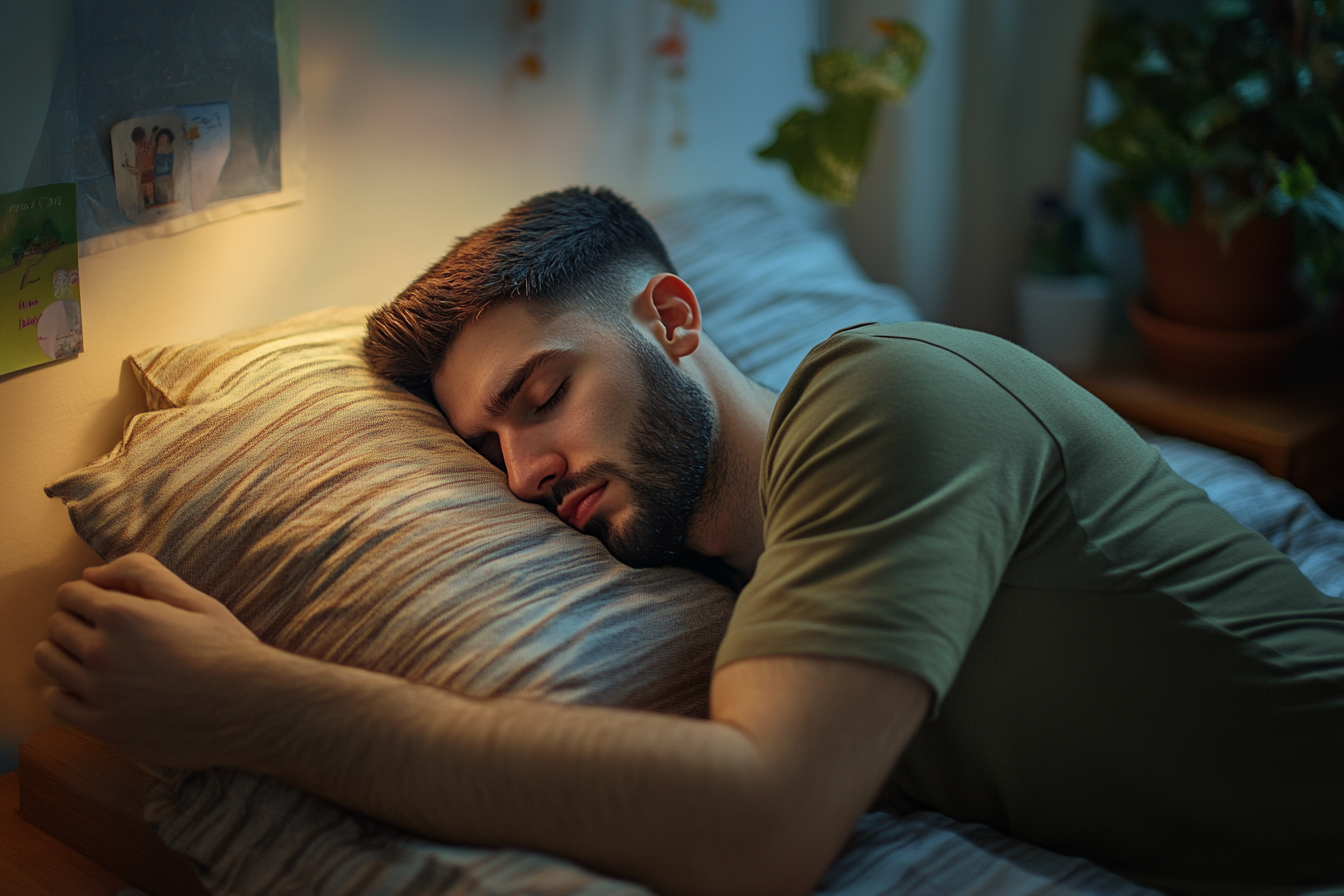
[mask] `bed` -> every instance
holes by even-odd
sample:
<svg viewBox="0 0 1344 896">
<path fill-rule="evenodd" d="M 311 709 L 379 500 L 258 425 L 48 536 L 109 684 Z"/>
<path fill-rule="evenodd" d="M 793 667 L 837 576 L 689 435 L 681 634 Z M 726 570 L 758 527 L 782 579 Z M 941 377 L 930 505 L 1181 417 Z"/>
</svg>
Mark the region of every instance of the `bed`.
<svg viewBox="0 0 1344 896">
<path fill-rule="evenodd" d="M 482 696 L 499 694 L 703 715 L 714 651 L 732 608 L 732 592 L 686 569 L 631 570 L 614 562 L 596 541 L 571 530 L 545 510 L 512 499 L 499 471 L 465 447 L 431 406 L 370 374 L 358 353 L 367 308 L 338 307 L 208 341 L 149 349 L 130 358 L 149 410 L 127 421 L 122 442 L 106 456 L 47 486 L 67 506 L 76 531 L 105 559 L 144 550 L 225 604 L 266 641 L 289 650 Z M 188 858 L 212 894 L 635 894 L 649 891 L 548 856 L 523 851 L 474 849 L 429 842 L 268 779 L 225 768 L 191 773 L 161 769 L 145 800 L 144 814 L 164 843 Z M 701 298 L 707 331 L 748 375 L 777 390 L 809 348 L 840 327 L 865 321 L 916 319 L 916 309 L 898 289 L 867 281 L 835 235 L 784 216 L 764 197 L 715 192 L 650 212 L 680 270 Z M 826 894 L 1141 894 L 1150 892 L 1082 859 L 1057 855 L 979 826 L 922 811 L 903 816 L 876 811 L 865 816 L 817 891 Z M 1344 524 L 1327 516 L 1302 492 L 1217 449 L 1147 433 L 1174 469 L 1295 560 L 1324 592 L 1344 596 Z"/>
</svg>

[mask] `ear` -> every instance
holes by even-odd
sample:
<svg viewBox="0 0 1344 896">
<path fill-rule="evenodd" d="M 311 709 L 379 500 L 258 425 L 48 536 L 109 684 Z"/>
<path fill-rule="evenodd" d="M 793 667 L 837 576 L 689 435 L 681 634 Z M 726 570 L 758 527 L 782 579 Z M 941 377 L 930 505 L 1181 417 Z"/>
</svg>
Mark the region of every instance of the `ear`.
<svg viewBox="0 0 1344 896">
<path fill-rule="evenodd" d="M 635 297 L 633 311 L 637 323 L 648 328 L 659 345 L 674 360 L 691 355 L 698 347 L 701 335 L 701 319 L 698 301 L 691 287 L 677 276 L 669 273 L 660 273 L 651 278 L 640 294 Z"/>
</svg>

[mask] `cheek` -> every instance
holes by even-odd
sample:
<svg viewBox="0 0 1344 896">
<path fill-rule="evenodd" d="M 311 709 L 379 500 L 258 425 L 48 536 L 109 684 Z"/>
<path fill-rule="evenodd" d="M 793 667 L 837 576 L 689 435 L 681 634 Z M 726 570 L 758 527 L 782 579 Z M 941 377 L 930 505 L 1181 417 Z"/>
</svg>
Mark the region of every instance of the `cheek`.
<svg viewBox="0 0 1344 896">
<path fill-rule="evenodd" d="M 633 423 L 638 418 L 642 388 L 639 384 L 620 377 L 612 376 L 593 382 L 591 387 L 576 404 L 576 411 L 573 421 L 575 431 L 573 435 L 591 448 L 593 459 L 621 463 L 625 458 L 626 448 Z"/>
<path fill-rule="evenodd" d="M 608 485 L 608 492 L 603 497 L 601 510 L 613 532 L 620 533 L 626 530 L 635 512 L 632 505 L 631 492 L 628 483 L 621 480 L 615 480 Z"/>
</svg>

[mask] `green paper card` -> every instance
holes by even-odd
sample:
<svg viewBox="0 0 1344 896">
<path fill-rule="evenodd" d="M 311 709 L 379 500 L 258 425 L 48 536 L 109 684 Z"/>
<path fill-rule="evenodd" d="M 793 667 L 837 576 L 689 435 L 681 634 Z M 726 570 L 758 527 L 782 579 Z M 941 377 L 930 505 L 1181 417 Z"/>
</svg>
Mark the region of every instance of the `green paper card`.
<svg viewBox="0 0 1344 896">
<path fill-rule="evenodd" d="M 51 184 L 0 195 L 0 375 L 79 354 L 83 347 L 74 184 Z"/>
</svg>

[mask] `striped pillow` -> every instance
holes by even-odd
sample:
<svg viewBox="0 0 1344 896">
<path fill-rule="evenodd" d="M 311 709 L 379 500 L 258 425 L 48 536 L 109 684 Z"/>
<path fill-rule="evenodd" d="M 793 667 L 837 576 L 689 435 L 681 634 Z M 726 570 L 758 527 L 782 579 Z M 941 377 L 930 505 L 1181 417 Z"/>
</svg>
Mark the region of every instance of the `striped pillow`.
<svg viewBox="0 0 1344 896">
<path fill-rule="evenodd" d="M 615 562 L 597 540 L 572 530 L 547 511 L 512 498 L 501 473 L 460 442 L 434 408 L 372 375 L 359 352 L 368 308 L 322 310 L 250 331 L 193 344 L 149 349 L 130 358 L 151 410 L 129 421 L 121 444 L 107 456 L 53 483 L 46 492 L 65 501 L 77 532 L 105 559 L 140 550 L 152 554 L 191 584 L 222 601 L 265 641 L 287 650 L 482 696 L 506 693 L 596 704 L 619 704 L 680 713 L 703 713 L 713 656 L 732 605 L 730 591 L 681 569 L 634 570 Z"/>
</svg>

